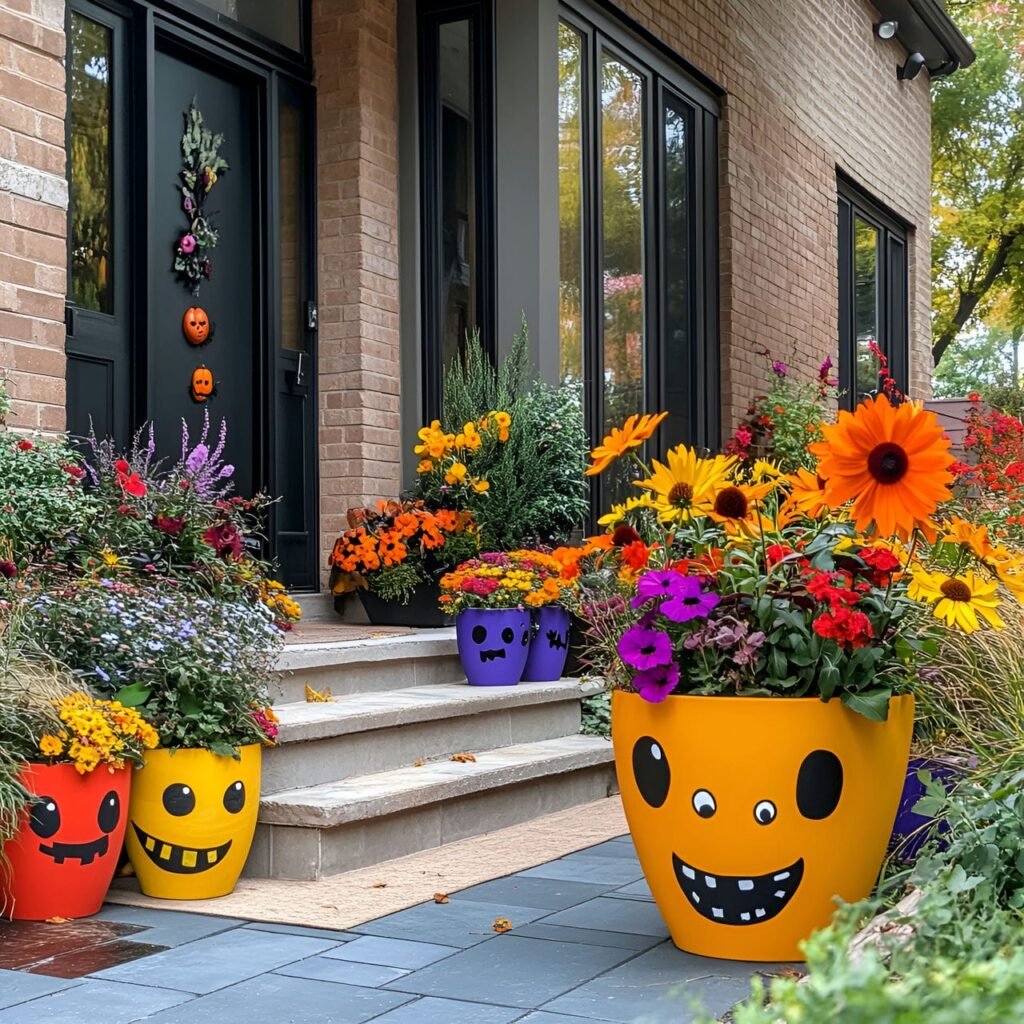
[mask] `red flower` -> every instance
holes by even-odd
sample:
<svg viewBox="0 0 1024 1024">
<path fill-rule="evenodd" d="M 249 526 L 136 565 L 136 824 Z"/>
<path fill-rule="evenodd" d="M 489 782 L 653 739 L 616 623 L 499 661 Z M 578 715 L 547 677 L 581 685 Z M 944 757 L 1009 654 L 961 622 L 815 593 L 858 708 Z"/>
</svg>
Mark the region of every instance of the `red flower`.
<svg viewBox="0 0 1024 1024">
<path fill-rule="evenodd" d="M 639 533 L 633 527 L 626 524 L 620 524 L 614 531 L 612 535 L 612 544 L 617 547 L 624 547 L 641 540 Z"/>
<path fill-rule="evenodd" d="M 864 613 L 840 606 L 833 608 L 831 613 L 824 613 L 811 623 L 815 633 L 824 638 L 834 640 L 841 646 L 851 649 L 865 646 L 874 637 L 873 628 L 869 619 Z"/>
<path fill-rule="evenodd" d="M 882 548 L 866 548 L 858 552 L 860 558 L 874 571 L 872 575 L 875 586 L 887 586 L 890 574 L 901 566 L 901 562 L 892 552 Z"/>
<path fill-rule="evenodd" d="M 766 552 L 767 565 L 769 569 L 782 561 L 788 556 L 794 553 L 792 548 L 786 544 L 773 544 L 767 547 Z"/>
<path fill-rule="evenodd" d="M 17 446 L 20 450 L 25 451 L 32 450 L 34 447 L 33 443 L 27 440 L 22 440 L 18 442 Z"/>
<path fill-rule="evenodd" d="M 980 393 L 976 391 L 973 391 L 968 394 L 967 398 L 969 402 L 973 403 L 977 403 L 981 401 L 981 397 Z"/>
<path fill-rule="evenodd" d="M 168 516 L 160 514 L 156 516 L 152 522 L 153 526 L 160 531 L 170 536 L 176 536 L 180 535 L 185 525 L 185 519 L 182 517 Z"/>
<path fill-rule="evenodd" d="M 14 578 L 17 574 L 17 567 L 13 561 L 7 560 L 0 560 L 0 575 L 8 579 Z"/>
<path fill-rule="evenodd" d="M 809 593 L 819 601 L 828 603 L 833 614 L 847 606 L 856 604 L 861 596 L 849 588 L 850 579 L 847 574 L 840 572 L 816 572 L 806 581 L 806 587 Z M 835 581 L 839 581 L 842 585 L 837 586 Z"/>
<path fill-rule="evenodd" d="M 68 475 L 76 479 L 83 479 L 85 475 L 85 471 L 79 465 L 69 464 L 62 467 Z"/>
<path fill-rule="evenodd" d="M 242 540 L 235 526 L 231 524 L 209 527 L 203 534 L 204 541 L 213 547 L 218 557 L 228 559 L 241 557 L 243 546 Z"/>
<path fill-rule="evenodd" d="M 118 508 L 118 512 L 123 515 L 132 513 L 131 507 L 126 504 L 121 504 Z"/>
<path fill-rule="evenodd" d="M 631 569 L 638 570 L 647 565 L 649 554 L 649 549 L 645 543 L 638 539 L 622 547 L 621 558 Z"/>
</svg>

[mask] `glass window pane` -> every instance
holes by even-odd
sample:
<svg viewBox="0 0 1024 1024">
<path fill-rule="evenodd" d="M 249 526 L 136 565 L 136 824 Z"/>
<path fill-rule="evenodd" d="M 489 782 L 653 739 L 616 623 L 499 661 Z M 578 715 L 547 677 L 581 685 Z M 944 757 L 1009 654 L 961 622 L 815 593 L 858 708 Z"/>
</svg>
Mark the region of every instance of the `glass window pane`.
<svg viewBox="0 0 1024 1024">
<path fill-rule="evenodd" d="M 439 31 L 439 56 L 441 112 L 441 230 L 442 234 L 441 305 L 443 312 L 443 357 L 445 366 L 459 351 L 467 331 L 476 326 L 477 290 L 475 144 L 475 98 L 473 92 L 473 33 L 468 19 L 441 24 Z"/>
<path fill-rule="evenodd" d="M 302 162 L 302 113 L 290 104 L 281 102 L 279 117 L 279 185 L 280 207 L 280 346 L 290 350 L 300 350 L 306 347 L 302 303 L 302 234 L 303 190 L 301 174 Z"/>
<path fill-rule="evenodd" d="M 870 350 L 869 343 L 878 341 L 879 316 L 878 311 L 879 238 L 877 229 L 858 216 L 854 218 L 854 324 L 857 357 L 856 380 L 857 400 L 865 394 L 875 391 L 878 387 L 877 360 Z"/>
<path fill-rule="evenodd" d="M 204 6 L 212 10 L 221 17 L 235 21 L 248 28 L 295 51 L 301 50 L 302 36 L 301 30 L 302 14 L 301 0 L 197 0 Z"/>
<path fill-rule="evenodd" d="M 112 210 L 113 204 L 111 140 L 112 104 L 112 34 L 110 29 L 72 11 L 70 25 L 69 114 L 71 126 L 69 152 L 71 259 L 71 298 L 81 308 L 109 314 L 113 312 Z"/>
<path fill-rule="evenodd" d="M 645 363 L 644 320 L 643 129 L 644 91 L 642 76 L 613 56 L 603 53 L 601 73 L 601 147 L 602 153 L 603 295 L 604 428 L 606 432 L 629 415 L 645 410 L 644 375 Z M 609 481 L 613 494 L 620 497 L 627 489 L 621 479 Z"/>
<path fill-rule="evenodd" d="M 692 358 L 690 287 L 689 218 L 691 141 L 691 110 L 675 99 L 669 97 L 664 112 L 664 205 L 665 227 L 664 255 L 665 321 L 663 342 L 665 347 L 664 370 L 666 407 L 670 414 L 665 424 L 665 435 L 672 444 L 690 440 L 690 421 Z"/>
<path fill-rule="evenodd" d="M 577 31 L 564 23 L 559 23 L 559 94 L 558 98 L 559 138 L 560 275 L 559 289 L 560 309 L 560 377 L 565 380 L 582 380 L 584 375 L 582 280 L 582 253 L 583 235 L 582 206 L 583 181 L 582 38 Z"/>
</svg>

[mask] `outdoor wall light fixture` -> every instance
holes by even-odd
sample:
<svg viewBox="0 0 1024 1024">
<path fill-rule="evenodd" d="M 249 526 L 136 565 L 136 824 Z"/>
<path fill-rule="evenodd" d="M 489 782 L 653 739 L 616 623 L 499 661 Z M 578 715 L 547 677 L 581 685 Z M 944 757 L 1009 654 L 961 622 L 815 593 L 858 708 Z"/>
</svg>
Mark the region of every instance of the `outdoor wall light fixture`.
<svg viewBox="0 0 1024 1024">
<path fill-rule="evenodd" d="M 886 40 L 892 39 L 896 34 L 899 28 L 899 22 L 895 20 L 885 20 L 874 25 L 874 33 L 879 39 Z"/>
<path fill-rule="evenodd" d="M 918 75 L 926 63 L 926 58 L 921 52 L 915 51 L 909 55 L 905 64 L 897 67 L 897 76 L 899 80 L 912 80 Z"/>
</svg>

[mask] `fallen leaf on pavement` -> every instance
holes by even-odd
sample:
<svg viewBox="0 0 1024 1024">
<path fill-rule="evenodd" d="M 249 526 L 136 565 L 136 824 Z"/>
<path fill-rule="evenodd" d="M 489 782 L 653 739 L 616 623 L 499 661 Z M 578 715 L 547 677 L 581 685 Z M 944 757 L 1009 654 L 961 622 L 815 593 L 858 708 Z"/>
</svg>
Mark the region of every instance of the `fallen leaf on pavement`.
<svg viewBox="0 0 1024 1024">
<path fill-rule="evenodd" d="M 453 755 L 452 756 L 450 761 L 462 763 L 475 763 L 477 759 L 474 754 L 467 752 L 461 752 Z"/>
<path fill-rule="evenodd" d="M 436 904 L 446 904 L 450 901 L 448 895 L 442 892 L 435 892 L 433 899 Z"/>
<path fill-rule="evenodd" d="M 503 933 L 512 929 L 512 923 L 507 918 L 501 917 L 497 917 L 492 926 L 493 930 L 498 933 Z"/>
</svg>

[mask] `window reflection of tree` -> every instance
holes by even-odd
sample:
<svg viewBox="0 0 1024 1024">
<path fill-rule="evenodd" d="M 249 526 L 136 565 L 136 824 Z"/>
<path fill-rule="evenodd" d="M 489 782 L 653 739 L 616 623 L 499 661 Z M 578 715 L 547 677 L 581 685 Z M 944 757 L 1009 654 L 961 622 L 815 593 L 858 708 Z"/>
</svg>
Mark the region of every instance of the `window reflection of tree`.
<svg viewBox="0 0 1024 1024">
<path fill-rule="evenodd" d="M 878 255 L 879 241 L 877 229 L 859 217 L 854 218 L 854 301 L 855 333 L 857 349 L 856 384 L 858 398 L 876 391 L 878 386 L 877 361 L 869 346 L 878 339 Z"/>
<path fill-rule="evenodd" d="M 111 34 L 110 29 L 73 12 L 70 24 L 70 80 L 69 113 L 71 125 L 69 157 L 71 241 L 71 293 L 76 304 L 82 308 L 107 313 L 113 312 L 111 251 L 112 219 L 111 115 L 112 111 L 110 75 Z"/>
</svg>

